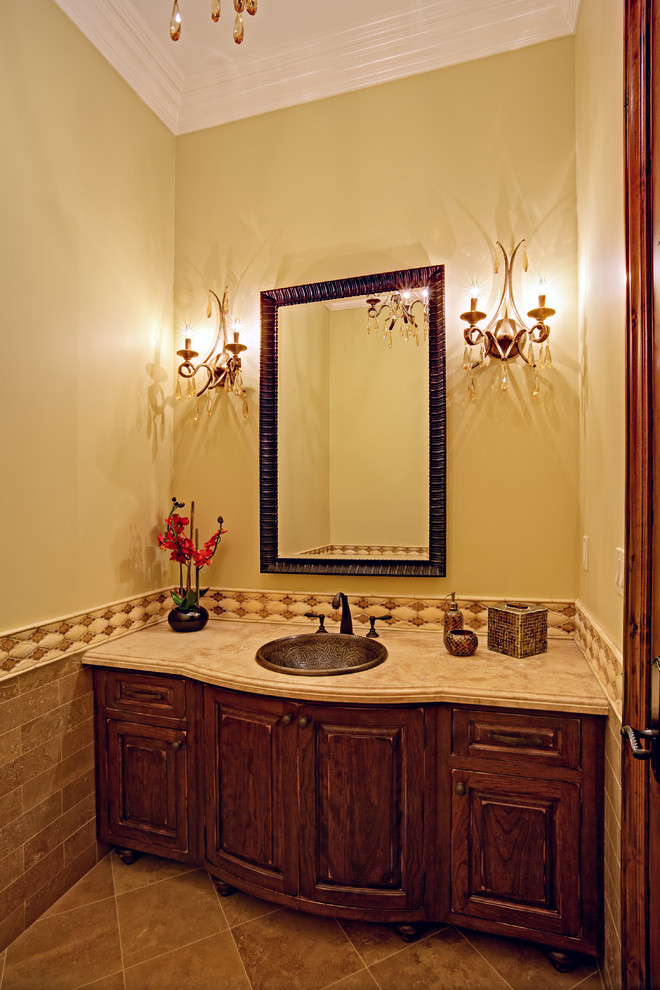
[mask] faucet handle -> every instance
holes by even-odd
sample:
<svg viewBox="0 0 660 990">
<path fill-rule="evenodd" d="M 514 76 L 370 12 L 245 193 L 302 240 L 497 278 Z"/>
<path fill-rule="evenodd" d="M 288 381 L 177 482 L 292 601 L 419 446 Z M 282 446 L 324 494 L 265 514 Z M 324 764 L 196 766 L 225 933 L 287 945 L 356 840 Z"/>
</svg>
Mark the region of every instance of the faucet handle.
<svg viewBox="0 0 660 990">
<path fill-rule="evenodd" d="M 319 626 L 315 633 L 323 633 L 327 634 L 327 630 L 324 626 L 325 615 L 311 612 L 307 612 L 309 613 L 305 613 L 305 617 L 314 619 L 315 618 L 319 619 Z"/>
<path fill-rule="evenodd" d="M 370 627 L 370 631 L 366 634 L 368 638 L 379 638 L 379 634 L 375 630 L 375 621 L 389 621 L 393 619 L 393 615 L 389 614 L 384 616 L 369 616 Z"/>
</svg>

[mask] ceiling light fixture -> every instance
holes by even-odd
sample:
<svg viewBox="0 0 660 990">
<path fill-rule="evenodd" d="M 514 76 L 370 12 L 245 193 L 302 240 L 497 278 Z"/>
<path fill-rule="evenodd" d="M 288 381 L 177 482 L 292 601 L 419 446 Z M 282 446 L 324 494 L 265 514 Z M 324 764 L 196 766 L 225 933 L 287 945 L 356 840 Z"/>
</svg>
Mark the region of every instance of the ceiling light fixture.
<svg viewBox="0 0 660 990">
<path fill-rule="evenodd" d="M 390 293 L 382 303 L 379 298 L 371 297 L 366 300 L 367 308 L 367 333 L 382 331 L 383 337 L 390 349 L 392 346 L 392 331 L 399 323 L 399 332 L 406 342 L 413 339 L 419 347 L 419 330 L 423 330 L 423 339 L 427 341 L 429 316 L 428 309 L 428 287 L 420 290 L 412 290 L 404 289 Z M 384 322 L 382 328 L 379 322 L 381 316 Z"/>
<path fill-rule="evenodd" d="M 236 44 L 241 44 L 244 38 L 243 11 L 253 16 L 257 11 L 257 0 L 233 0 L 233 4 L 236 15 L 233 32 L 233 37 Z M 181 36 L 182 21 L 178 1 L 174 0 L 170 25 L 170 36 L 173 41 L 177 41 Z M 220 0 L 211 0 L 211 17 L 214 22 L 218 22 L 220 18 Z"/>
<path fill-rule="evenodd" d="M 503 284 L 497 307 L 486 328 L 482 329 L 476 325 L 487 317 L 487 313 L 477 310 L 479 290 L 477 285 L 472 285 L 470 310 L 460 315 L 469 325 L 464 331 L 465 346 L 463 367 L 468 373 L 468 394 L 471 399 L 475 397 L 474 369 L 485 366 L 487 358 L 502 360 L 501 391 L 507 391 L 509 380 L 507 362 L 519 356 L 534 370 L 533 396 L 537 397 L 541 391 L 537 368 L 549 369 L 552 365 L 549 343 L 550 328 L 544 321 L 555 314 L 555 310 L 546 306 L 545 279 L 539 281 L 538 307 L 530 310 L 526 315 L 535 322 L 529 327 L 520 315 L 513 294 L 512 278 L 514 263 L 521 247 L 523 269 L 527 272 L 528 264 L 524 238 L 515 247 L 510 258 L 498 240 L 493 273 L 498 274 L 500 266 L 500 255 L 504 264 Z M 479 359 L 473 362 L 471 348 L 479 345 Z M 534 350 L 534 345 L 539 345 L 538 362 Z"/>
</svg>

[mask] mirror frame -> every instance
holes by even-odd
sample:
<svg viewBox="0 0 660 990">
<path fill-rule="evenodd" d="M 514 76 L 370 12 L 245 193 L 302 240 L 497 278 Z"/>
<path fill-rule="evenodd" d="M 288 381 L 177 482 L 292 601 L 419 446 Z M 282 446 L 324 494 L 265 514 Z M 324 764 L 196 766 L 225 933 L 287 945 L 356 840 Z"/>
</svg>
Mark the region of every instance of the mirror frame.
<svg viewBox="0 0 660 990">
<path fill-rule="evenodd" d="M 327 574 L 444 577 L 446 566 L 446 400 L 444 292 L 444 266 L 438 265 L 268 290 L 260 292 L 261 332 L 260 389 L 260 568 L 261 573 Z M 280 307 L 365 295 L 382 296 L 394 290 L 429 288 L 429 553 L 427 558 L 412 560 L 397 558 L 353 558 L 325 560 L 319 558 L 283 557 L 278 556 L 278 320 Z"/>
</svg>

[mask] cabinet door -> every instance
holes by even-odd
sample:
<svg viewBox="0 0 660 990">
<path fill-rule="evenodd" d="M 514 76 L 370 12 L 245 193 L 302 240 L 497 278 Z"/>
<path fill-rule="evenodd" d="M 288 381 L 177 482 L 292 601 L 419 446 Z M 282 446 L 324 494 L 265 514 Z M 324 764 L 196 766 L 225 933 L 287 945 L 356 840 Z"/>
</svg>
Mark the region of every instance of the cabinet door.
<svg viewBox="0 0 660 990">
<path fill-rule="evenodd" d="M 547 932 L 578 936 L 580 928 L 580 785 L 561 781 L 514 777 L 454 769 L 452 773 L 452 911 L 456 914 Z"/>
<path fill-rule="evenodd" d="M 376 908 L 383 911 L 421 908 L 423 899 L 422 862 L 423 832 L 423 756 L 424 722 L 422 709 L 359 709 L 307 706 L 300 709 L 299 738 L 301 824 L 300 866 L 300 895 L 321 903 Z"/>
<path fill-rule="evenodd" d="M 186 732 L 182 730 L 106 718 L 106 760 L 102 769 L 100 793 L 106 797 L 100 809 L 101 837 L 107 841 L 143 851 L 160 853 L 181 858 L 189 851 L 188 784 Z"/>
<path fill-rule="evenodd" d="M 206 855 L 209 862 L 223 870 L 223 878 L 247 881 L 281 893 L 297 894 L 297 785 L 295 705 L 273 698 L 236 694 L 208 687 L 205 691 L 204 714 L 207 822 L 206 827 Z"/>
</svg>

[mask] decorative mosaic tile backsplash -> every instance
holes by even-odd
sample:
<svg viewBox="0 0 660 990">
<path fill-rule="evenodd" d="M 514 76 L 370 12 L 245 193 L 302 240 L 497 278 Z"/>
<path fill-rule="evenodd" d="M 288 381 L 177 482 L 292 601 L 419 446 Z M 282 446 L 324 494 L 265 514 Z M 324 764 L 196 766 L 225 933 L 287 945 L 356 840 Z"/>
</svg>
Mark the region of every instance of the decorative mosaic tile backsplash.
<svg viewBox="0 0 660 990">
<path fill-rule="evenodd" d="M 621 654 L 608 638 L 581 602 L 576 601 L 575 622 L 576 627 L 575 638 L 577 643 L 594 672 L 619 716 L 622 717 L 623 699 L 623 659 Z"/>
</svg>

